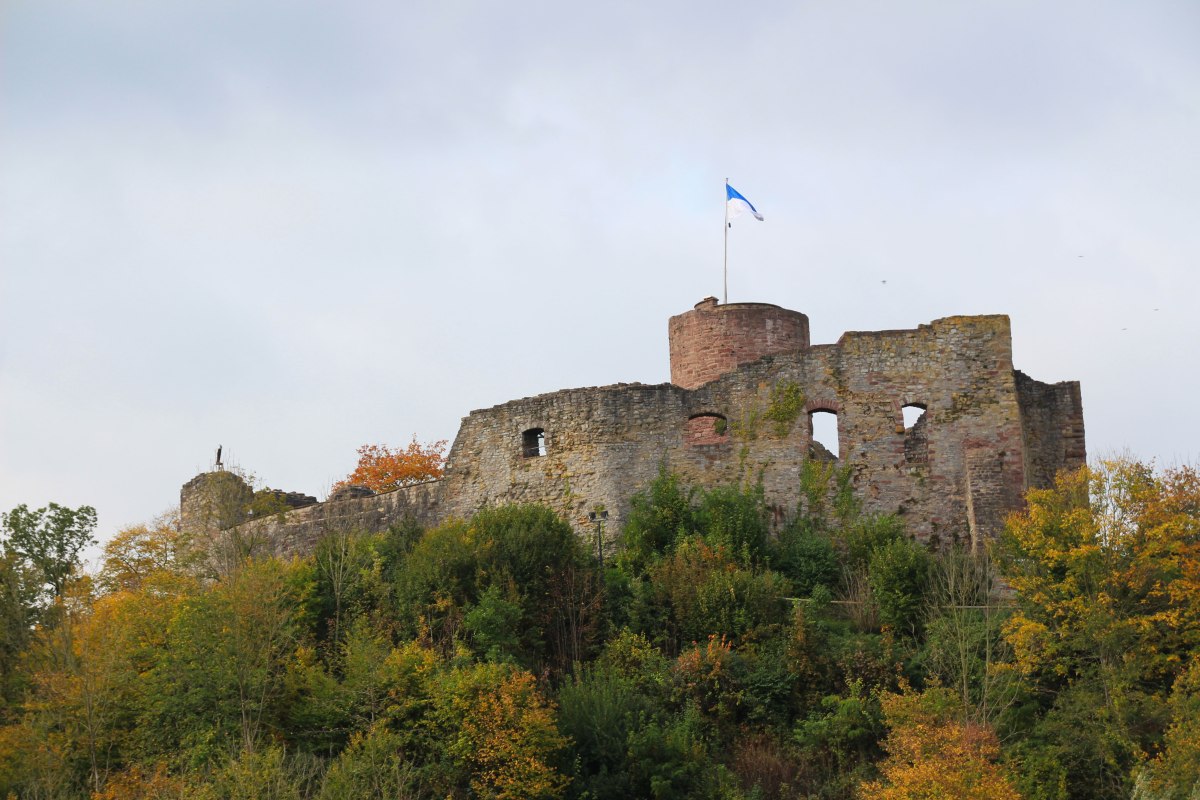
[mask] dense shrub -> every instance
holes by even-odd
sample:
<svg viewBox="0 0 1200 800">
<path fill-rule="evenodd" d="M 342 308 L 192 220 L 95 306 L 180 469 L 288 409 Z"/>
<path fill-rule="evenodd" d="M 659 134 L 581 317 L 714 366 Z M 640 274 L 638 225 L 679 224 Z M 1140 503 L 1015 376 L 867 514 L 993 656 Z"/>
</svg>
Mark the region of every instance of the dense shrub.
<svg viewBox="0 0 1200 800">
<path fill-rule="evenodd" d="M 868 567 L 868 578 L 873 600 L 877 606 L 882 623 L 900 632 L 915 635 L 920 631 L 926 609 L 925 595 L 929 581 L 930 557 L 923 547 L 907 539 L 895 539 L 874 549 L 871 554 Z"/>
<path fill-rule="evenodd" d="M 694 490 L 686 489 L 677 475 L 667 472 L 665 466 L 648 488 L 632 495 L 629 515 L 623 530 L 623 542 L 622 563 L 635 575 L 643 573 L 652 562 L 673 549 L 677 540 L 692 534 L 697 529 L 696 513 L 692 506 Z"/>
<path fill-rule="evenodd" d="M 762 484 L 748 488 L 732 486 L 717 487 L 702 493 L 696 519 L 704 540 L 715 547 L 724 549 L 743 566 L 750 567 L 762 563 L 766 554 L 769 533 L 768 512 L 765 502 Z"/>
</svg>

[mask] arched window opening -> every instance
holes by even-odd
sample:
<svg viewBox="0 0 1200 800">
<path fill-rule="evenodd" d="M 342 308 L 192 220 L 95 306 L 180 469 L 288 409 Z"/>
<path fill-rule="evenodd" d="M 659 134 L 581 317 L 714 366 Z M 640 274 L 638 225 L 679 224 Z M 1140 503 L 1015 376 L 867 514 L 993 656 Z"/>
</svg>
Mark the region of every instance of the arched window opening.
<svg viewBox="0 0 1200 800">
<path fill-rule="evenodd" d="M 692 416 L 687 420 L 684 430 L 684 441 L 689 446 L 726 444 L 729 440 L 727 419 L 722 415 L 713 413 L 705 413 Z"/>
<path fill-rule="evenodd" d="M 812 443 L 810 449 L 810 458 L 832 461 L 837 459 L 840 452 L 839 445 L 838 416 L 836 412 L 821 408 L 810 413 L 810 427 L 812 435 Z"/>
<path fill-rule="evenodd" d="M 903 421 L 905 430 L 911 430 L 923 417 L 926 411 L 926 405 L 913 403 L 902 406 Z"/>
<path fill-rule="evenodd" d="M 546 441 L 544 429 L 538 428 L 533 428 L 525 431 L 522 435 L 522 451 L 524 457 L 537 457 L 546 455 Z"/>
</svg>

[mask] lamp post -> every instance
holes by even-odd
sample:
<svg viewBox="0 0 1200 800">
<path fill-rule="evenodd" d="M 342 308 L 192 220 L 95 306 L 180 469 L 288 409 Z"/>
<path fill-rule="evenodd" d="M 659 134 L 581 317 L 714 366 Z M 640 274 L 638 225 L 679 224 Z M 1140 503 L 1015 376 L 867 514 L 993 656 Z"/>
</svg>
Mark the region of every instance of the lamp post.
<svg viewBox="0 0 1200 800">
<path fill-rule="evenodd" d="M 596 524 L 596 536 L 597 552 L 600 569 L 603 570 L 603 549 L 602 530 L 604 522 L 607 520 L 608 516 L 607 510 L 589 512 L 589 519 Z"/>
</svg>

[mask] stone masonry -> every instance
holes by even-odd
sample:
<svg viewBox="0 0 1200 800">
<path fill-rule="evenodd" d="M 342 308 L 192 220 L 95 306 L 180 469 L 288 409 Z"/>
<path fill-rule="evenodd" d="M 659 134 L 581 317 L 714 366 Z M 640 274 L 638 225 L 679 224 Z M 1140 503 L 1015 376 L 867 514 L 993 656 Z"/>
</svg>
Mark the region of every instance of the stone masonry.
<svg viewBox="0 0 1200 800">
<path fill-rule="evenodd" d="M 566 390 L 512 401 L 467 415 L 453 443 L 443 479 L 379 495 L 331 500 L 251 522 L 284 554 L 308 552 L 323 534 L 338 529 L 379 530 L 407 519 L 427 526 L 507 502 L 543 503 L 561 514 L 583 535 L 596 535 L 587 514 L 600 508 L 609 512 L 605 537 L 610 546 L 627 515 L 632 494 L 648 485 L 663 465 L 698 486 L 761 480 L 777 524 L 797 512 L 802 465 L 808 458 L 831 459 L 848 471 L 864 511 L 901 514 L 912 534 L 923 540 L 961 538 L 975 542 L 997 535 L 1006 514 L 1020 506 L 1025 488 L 1049 486 L 1058 470 L 1082 467 L 1086 456 L 1079 383 L 1042 384 L 1013 369 L 1009 320 L 1003 315 L 948 317 L 911 330 L 845 333 L 835 344 L 809 345 L 808 317 L 767 303 L 720 304 L 710 297 L 669 321 L 672 384 L 627 384 Z M 812 439 L 812 414 L 836 413 L 840 452 L 831 455 Z M 191 513 L 204 482 L 201 475 L 183 488 L 183 523 L 194 528 L 208 523 Z M 903 411 L 906 405 L 924 410 L 917 423 L 905 429 Z"/>
</svg>

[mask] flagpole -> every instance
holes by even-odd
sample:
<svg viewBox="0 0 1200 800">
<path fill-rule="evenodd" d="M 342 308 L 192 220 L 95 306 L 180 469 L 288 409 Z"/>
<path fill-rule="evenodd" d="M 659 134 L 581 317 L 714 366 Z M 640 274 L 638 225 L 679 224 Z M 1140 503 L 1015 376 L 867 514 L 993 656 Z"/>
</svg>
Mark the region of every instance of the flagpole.
<svg viewBox="0 0 1200 800">
<path fill-rule="evenodd" d="M 724 304 L 728 304 L 728 284 L 727 269 L 728 247 L 728 232 L 729 228 L 728 211 L 729 206 L 728 199 L 728 179 L 726 179 L 727 195 L 725 202 L 724 239 L 724 265 L 723 269 L 724 285 Z"/>
</svg>

